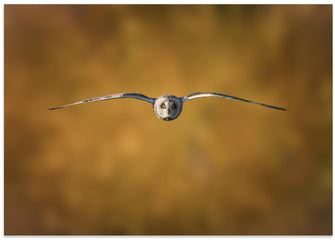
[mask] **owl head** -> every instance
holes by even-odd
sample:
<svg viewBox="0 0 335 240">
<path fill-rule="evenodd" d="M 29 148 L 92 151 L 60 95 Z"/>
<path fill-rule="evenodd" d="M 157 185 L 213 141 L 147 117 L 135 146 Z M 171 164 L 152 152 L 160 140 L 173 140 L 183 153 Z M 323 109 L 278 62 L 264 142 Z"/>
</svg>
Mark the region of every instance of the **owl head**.
<svg viewBox="0 0 335 240">
<path fill-rule="evenodd" d="M 153 108 L 154 106 L 154 111 L 158 118 L 162 120 L 168 121 L 176 119 L 180 114 L 181 113 L 183 104 L 180 98 L 176 97 L 172 95 L 163 95 L 154 100 Z"/>
</svg>

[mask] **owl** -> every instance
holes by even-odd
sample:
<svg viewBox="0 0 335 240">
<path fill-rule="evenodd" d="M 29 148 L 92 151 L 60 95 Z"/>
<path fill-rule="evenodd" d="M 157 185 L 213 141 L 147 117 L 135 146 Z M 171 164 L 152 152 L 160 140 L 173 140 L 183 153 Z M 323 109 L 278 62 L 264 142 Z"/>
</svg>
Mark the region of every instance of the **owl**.
<svg viewBox="0 0 335 240">
<path fill-rule="evenodd" d="M 139 93 L 122 93 L 92 98 L 57 107 L 51 108 L 49 110 L 59 109 L 83 103 L 101 101 L 122 98 L 132 98 L 148 102 L 152 104 L 154 112 L 159 119 L 166 121 L 170 121 L 178 118 L 182 111 L 184 102 L 194 99 L 204 97 L 219 97 L 246 102 L 259 105 L 277 110 L 286 111 L 287 109 L 279 107 L 269 105 L 240 98 L 223 94 L 211 92 L 198 92 L 182 97 L 177 97 L 173 95 L 164 95 L 157 98 L 151 98 Z"/>
</svg>

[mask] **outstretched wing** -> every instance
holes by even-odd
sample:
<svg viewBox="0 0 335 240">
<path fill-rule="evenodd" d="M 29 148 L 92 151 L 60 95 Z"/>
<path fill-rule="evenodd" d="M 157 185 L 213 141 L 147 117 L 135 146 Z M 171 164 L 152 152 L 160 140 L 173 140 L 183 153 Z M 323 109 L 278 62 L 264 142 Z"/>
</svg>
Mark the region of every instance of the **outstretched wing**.
<svg viewBox="0 0 335 240">
<path fill-rule="evenodd" d="M 218 93 L 210 92 L 197 92 L 199 93 L 194 93 L 181 98 L 183 102 L 197 98 L 204 97 L 222 97 L 224 98 L 236 100 L 250 103 L 257 104 L 262 106 L 271 108 L 279 110 L 286 111 L 287 109 L 279 107 L 269 105 L 252 101 L 227 95 Z"/>
<path fill-rule="evenodd" d="M 133 98 L 149 102 L 149 103 L 153 103 L 155 99 L 154 98 L 150 98 L 142 94 L 134 93 L 122 93 L 118 94 L 115 94 L 104 96 L 92 98 L 84 100 L 66 105 L 61 106 L 52 108 L 49 108 L 49 110 L 53 110 L 67 107 L 78 104 L 90 102 L 103 101 L 112 99 L 123 98 Z"/>
</svg>

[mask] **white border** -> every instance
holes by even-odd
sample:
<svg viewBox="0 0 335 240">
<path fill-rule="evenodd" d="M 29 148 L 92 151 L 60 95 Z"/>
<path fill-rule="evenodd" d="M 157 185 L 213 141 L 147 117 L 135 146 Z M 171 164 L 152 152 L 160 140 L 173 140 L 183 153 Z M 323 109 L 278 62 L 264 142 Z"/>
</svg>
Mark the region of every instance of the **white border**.
<svg viewBox="0 0 335 240">
<path fill-rule="evenodd" d="M 32 1 L 24 0 L 5 0 L 4 3 L 7 4 L 291 4 L 333 4 L 334 1 L 326 0 L 319 1 L 313 0 L 307 0 L 303 1 L 299 0 L 278 0 L 274 1 L 260 0 L 256 1 L 248 0 L 237 0 L 233 1 L 221 0 L 220 1 L 216 0 L 179 0 L 181 1 L 175 0 L 144 0 L 140 1 L 136 0 L 122 0 L 124 1 L 116 0 L 99 0 L 95 1 L 89 0 L 73 0 L 69 1 L 63 0 L 31 0 Z"/>
<path fill-rule="evenodd" d="M 2 79 L 0 105 L 0 109 L 2 114 L 1 123 L 3 127 L 1 129 L 2 140 L 1 149 L 3 161 L 4 159 L 4 4 L 333 4 L 333 1 L 311 1 L 313 0 L 305 1 L 294 0 L 288 1 L 276 1 L 269 3 L 269 1 L 260 1 L 240 0 L 232 2 L 230 1 L 214 1 L 216 0 L 206 1 L 201 0 L 193 1 L 182 1 L 172 0 L 158 1 L 148 0 L 140 2 L 135 0 L 117 1 L 108 1 L 104 0 L 94 1 L 90 0 L 82 1 L 77 0 L 67 1 L 44 1 L 38 0 L 30 1 L 24 0 L 6 1 L 1 6 L 1 36 L 2 34 L 1 43 L 2 47 L 0 51 L 2 56 L 1 61 L 2 62 L 1 67 Z M 278 235 L 270 236 L 104 236 L 106 235 L 98 236 L 76 236 L 78 235 L 70 236 L 12 236 L 8 235 L 6 238 L 13 239 L 31 238 L 36 239 L 57 239 L 66 238 L 89 239 L 99 239 L 108 237 L 114 239 L 129 239 L 148 238 L 152 240 L 168 238 L 182 239 L 186 238 L 207 239 L 219 238 L 230 239 L 244 239 L 253 238 L 268 239 L 281 238 L 298 240 L 299 239 L 311 238 L 315 239 L 334 238 L 334 236 L 282 236 Z M 1 239 L 5 238 L 4 236 L 4 191 L 1 191 L 1 202 L 2 206 L 1 217 Z M 4 186 L 4 167 L 3 167 L 1 172 L 2 176 L 1 181 L 1 185 Z M 333 210 L 333 235 L 334 233 L 334 219 L 335 215 Z M 334 135 L 335 131 L 333 127 L 333 150 L 334 148 Z M 333 20 L 333 34 L 335 29 L 334 24 L 334 17 Z M 333 113 L 335 102 L 333 97 L 333 99 Z M 334 189 L 333 191 L 333 204 L 334 202 Z M 335 88 L 333 83 L 333 94 Z M 335 168 L 333 163 L 333 174 Z M 333 72 L 333 79 L 334 77 L 334 70 Z M 333 187 L 334 185 L 334 178 L 333 180 Z M 333 52 L 333 58 L 334 56 L 334 50 Z M 4 166 L 4 160 L 2 165 Z M 334 37 L 333 42 L 334 44 Z"/>
</svg>

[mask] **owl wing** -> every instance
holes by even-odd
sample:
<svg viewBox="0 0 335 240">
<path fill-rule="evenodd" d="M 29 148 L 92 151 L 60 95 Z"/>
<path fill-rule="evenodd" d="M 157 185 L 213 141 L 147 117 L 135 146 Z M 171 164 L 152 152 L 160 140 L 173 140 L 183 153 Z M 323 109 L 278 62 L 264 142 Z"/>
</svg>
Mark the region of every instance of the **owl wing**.
<svg viewBox="0 0 335 240">
<path fill-rule="evenodd" d="M 153 103 L 155 99 L 154 98 L 150 98 L 142 94 L 136 93 L 122 93 L 118 94 L 115 94 L 104 96 L 92 98 L 69 104 L 57 107 L 51 108 L 49 108 L 49 110 L 53 110 L 68 107 L 74 105 L 90 102 L 103 101 L 112 99 L 123 98 L 132 98 L 141 100 L 146 101 L 150 103 Z"/>
<path fill-rule="evenodd" d="M 287 109 L 279 107 L 269 105 L 252 101 L 227 95 L 218 93 L 210 92 L 197 92 L 199 93 L 194 93 L 181 98 L 183 102 L 197 98 L 204 97 L 222 97 L 224 98 L 236 100 L 250 103 L 257 104 L 262 106 L 279 110 L 286 111 Z"/>
</svg>

